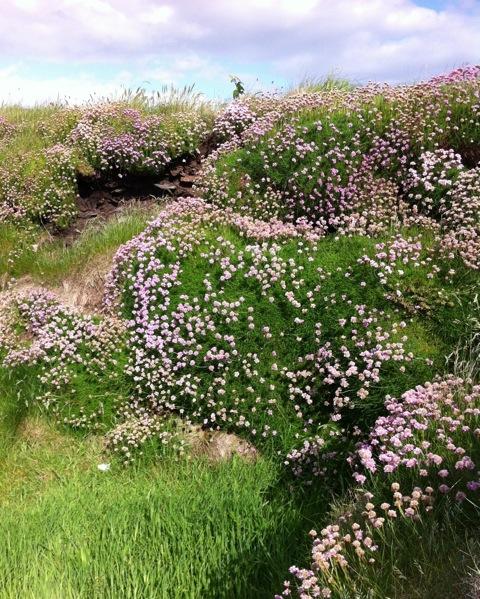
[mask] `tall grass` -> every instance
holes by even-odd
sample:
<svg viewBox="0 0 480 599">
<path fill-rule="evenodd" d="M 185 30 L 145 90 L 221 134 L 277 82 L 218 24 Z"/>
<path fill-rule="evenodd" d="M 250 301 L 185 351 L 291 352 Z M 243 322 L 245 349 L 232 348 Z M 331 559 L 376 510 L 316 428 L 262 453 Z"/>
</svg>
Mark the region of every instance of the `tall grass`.
<svg viewBox="0 0 480 599">
<path fill-rule="evenodd" d="M 323 78 L 319 77 L 307 76 L 302 79 L 298 84 L 293 86 L 288 92 L 295 93 L 302 92 L 306 93 L 325 92 L 330 92 L 333 90 L 352 91 L 355 87 L 354 83 L 347 79 L 341 77 L 334 74 L 331 74 Z"/>
<path fill-rule="evenodd" d="M 0 418 L 3 447 L 0 477 L 0 598 L 5 599 L 102 599 L 135 598 L 196 599 L 201 597 L 250 599 L 270 597 L 281 584 L 294 547 L 307 548 L 302 543 L 314 508 L 317 517 L 320 507 L 301 500 L 295 502 L 279 482 L 279 467 L 263 457 L 252 464 L 237 460 L 213 464 L 202 459 L 157 462 L 150 460 L 138 463 L 133 469 L 125 470 L 113 462 L 109 471 L 100 473 L 96 465 L 105 461 L 100 438 L 94 436 L 80 437 L 61 432 L 31 407 L 20 412 L 7 374 L 0 370 Z"/>
<path fill-rule="evenodd" d="M 58 599 L 176 598 L 223 597 L 262 598 L 271 595 L 282 572 L 275 563 L 278 552 L 286 547 L 272 547 L 270 537 L 285 529 L 292 515 L 287 505 L 268 501 L 266 495 L 274 473 L 270 465 L 262 461 L 253 466 L 236 461 L 215 467 L 199 462 L 169 465 L 159 469 L 133 473 L 98 473 L 95 463 L 85 463 L 86 472 L 55 472 L 56 481 L 34 501 L 24 501 L 4 509 L 0 530 L 0 597 L 5 598 Z M 256 571 L 256 562 L 263 564 L 262 572 Z"/>
</svg>

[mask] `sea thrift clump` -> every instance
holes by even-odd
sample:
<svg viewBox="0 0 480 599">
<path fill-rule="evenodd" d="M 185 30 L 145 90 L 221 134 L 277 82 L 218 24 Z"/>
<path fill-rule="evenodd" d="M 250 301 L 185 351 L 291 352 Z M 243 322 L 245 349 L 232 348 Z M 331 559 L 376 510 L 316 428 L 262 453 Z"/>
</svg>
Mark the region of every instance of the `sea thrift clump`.
<svg viewBox="0 0 480 599">
<path fill-rule="evenodd" d="M 439 149 L 434 151 L 428 151 L 421 154 L 418 161 L 419 165 L 415 169 L 412 165 L 405 185 L 409 190 L 408 198 L 415 206 L 418 211 L 429 215 L 433 214 L 439 216 L 445 208 L 445 198 L 459 174 L 464 168 L 461 156 L 452 150 Z"/>
<path fill-rule="evenodd" d="M 340 515 L 333 523 L 326 526 L 319 532 L 312 529 L 309 533 L 313 540 L 311 554 L 311 562 L 309 568 L 303 569 L 293 566 L 289 570 L 294 580 L 285 582 L 285 589 L 275 598 L 294 597 L 301 599 L 308 599 L 322 597 L 343 598 L 351 595 L 355 590 L 358 595 L 358 569 L 370 570 L 372 578 L 381 567 L 381 563 L 377 566 L 377 555 L 385 541 L 385 536 L 409 521 L 415 521 L 432 510 L 435 496 L 431 488 L 414 487 L 409 494 L 402 494 L 399 483 L 393 483 L 391 489 L 392 499 L 379 505 L 374 503 L 375 499 L 371 493 L 365 492 L 357 496 L 353 509 Z M 364 588 L 363 592 L 368 592 L 369 588 Z"/>
<path fill-rule="evenodd" d="M 11 123 L 4 117 L 0 115 L 0 143 L 4 140 L 13 135 L 16 129 L 15 125 Z"/>
<path fill-rule="evenodd" d="M 127 465 L 133 462 L 137 453 L 141 453 L 144 446 L 148 441 L 156 441 L 158 445 L 166 445 L 182 453 L 184 448 L 184 443 L 179 433 L 171 430 L 171 425 L 166 417 L 156 414 L 152 414 L 144 413 L 139 416 L 133 415 L 127 415 L 122 422 L 118 424 L 106 434 L 106 447 L 121 457 L 123 464 Z"/>
<path fill-rule="evenodd" d="M 441 214 L 442 222 L 445 232 L 440 244 L 442 250 L 447 256 L 458 254 L 467 266 L 476 270 L 480 270 L 480 167 L 461 172 L 447 194 L 444 208 Z"/>
<path fill-rule="evenodd" d="M 395 530 L 407 521 L 420 522 L 431 512 L 442 496 L 451 495 L 459 505 L 469 499 L 474 506 L 480 490 L 480 470 L 468 452 L 477 453 L 480 434 L 480 386 L 450 375 L 445 379 L 419 386 L 406 392 L 400 400 L 388 397 L 385 404 L 388 415 L 379 417 L 372 428 L 368 440 L 358 444 L 355 454 L 348 459 L 353 467 L 355 480 L 363 486 L 362 495 L 353 502 L 353 509 L 337 518 L 334 523 L 323 528 L 320 534 L 313 530 L 309 533 L 313 540 L 311 555 L 312 559 L 309 569 L 289 568 L 294 580 L 285 582 L 285 588 L 278 598 L 291 597 L 306 599 L 317 597 L 343 597 L 359 593 L 360 583 L 363 592 L 368 592 L 377 567 L 376 553 L 387 540 L 401 538 L 402 533 Z M 373 494 L 365 490 L 368 477 L 388 479 L 392 480 L 390 490 L 392 497 L 375 506 Z M 407 476 L 415 485 L 411 493 L 405 495 L 397 481 Z M 370 568 L 372 572 L 359 579 L 357 573 Z"/>
<path fill-rule="evenodd" d="M 57 414 L 65 414 L 63 409 L 68 401 L 72 408 L 67 417 L 62 415 L 62 422 L 78 427 L 93 427 L 99 414 L 100 405 L 90 414 L 84 413 L 82 406 L 77 406 L 74 383 L 77 377 L 96 377 L 101 373 L 104 377 L 108 372 L 115 378 L 115 366 L 122 346 L 123 326 L 120 320 L 108 317 L 97 324 L 91 317 L 80 315 L 73 310 L 61 305 L 51 293 L 41 290 L 29 292 L 13 294 L 3 309 L 4 316 L 2 320 L 5 325 L 0 336 L 0 348 L 4 352 L 3 366 L 13 368 L 22 365 L 37 366 L 37 378 L 43 392 L 36 399 Z"/>
<path fill-rule="evenodd" d="M 202 178 L 198 188 L 205 198 L 217 205 L 231 207 L 239 212 L 265 219 L 273 217 L 292 222 L 305 219 L 323 231 L 337 230 L 346 235 L 354 233 L 374 235 L 398 225 L 435 226 L 438 220 L 442 220 L 442 234 L 449 238 L 444 244 L 461 256 L 469 267 L 476 262 L 468 252 L 468 241 L 478 237 L 478 232 L 470 227 L 466 230 L 461 218 L 453 225 L 462 231 L 452 236 L 452 218 L 446 217 L 457 177 L 469 169 L 473 146 L 479 142 L 480 114 L 478 67 L 411 86 L 370 85 L 359 89 L 258 97 L 239 99 L 218 118 L 217 125 L 226 141 L 205 161 Z M 234 124 L 237 114 L 239 127 Z"/>
<path fill-rule="evenodd" d="M 431 79 L 431 83 L 443 85 L 455 82 L 462 82 L 464 81 L 469 82 L 473 81 L 474 83 L 480 76 L 480 65 L 471 65 L 464 67 L 460 67 L 446 74 L 442 74 L 434 77 Z"/>
<path fill-rule="evenodd" d="M 375 252 L 363 255 L 358 261 L 358 265 L 368 265 L 374 271 L 385 291 L 383 296 L 389 301 L 400 306 L 410 314 L 435 314 L 440 309 L 451 307 L 454 303 L 454 291 L 445 284 L 452 282 L 452 277 L 457 272 L 452 267 L 455 254 L 445 255 L 445 250 L 438 245 L 439 237 L 435 236 L 433 241 L 419 234 L 410 236 L 398 234 L 385 241 L 375 244 Z"/>
<path fill-rule="evenodd" d="M 45 151 L 46 168 L 44 176 L 35 180 L 30 198 L 27 207 L 28 212 L 35 218 L 43 222 L 52 222 L 61 228 L 67 226 L 75 216 L 77 211 L 76 204 L 77 191 L 76 174 L 71 150 L 63 145 L 58 144 Z"/>
<path fill-rule="evenodd" d="M 223 139 L 230 139 L 234 138 L 240 134 L 258 118 L 256 113 L 249 107 L 248 103 L 243 100 L 237 100 L 230 103 L 224 111 L 223 110 L 214 123 L 213 132 Z"/>
<path fill-rule="evenodd" d="M 317 452 L 320 441 L 314 439 L 319 425 L 340 422 L 347 428 L 355 422 L 355 415 L 382 386 L 384 373 L 396 370 L 401 374 L 411 365 L 415 355 L 407 348 L 406 321 L 393 319 L 392 314 L 353 301 L 344 293 L 321 293 L 334 274 L 316 265 L 319 237 L 310 225 L 257 220 L 211 207 L 201 200 L 191 198 L 170 204 L 142 233 L 119 249 L 107 282 L 106 306 L 125 318 L 129 335 L 129 359 L 126 372 L 134 383 L 135 406 L 150 413 L 173 413 L 209 428 L 231 430 L 259 440 L 274 439 L 279 433 L 274 424 L 281 410 L 288 410 L 296 424 L 298 442 L 308 441 L 300 451 L 294 447 L 286 460 L 296 472 L 304 471 L 306 462 L 314 462 L 309 452 Z M 327 319 L 339 304 L 346 317 L 324 326 L 322 315 Z M 192 269 L 196 272 L 196 283 L 190 281 Z M 343 274 L 346 279 L 353 274 L 348 268 Z"/>
<path fill-rule="evenodd" d="M 14 222 L 21 223 L 27 216 L 27 208 L 24 202 L 24 198 L 28 191 L 26 187 L 22 182 L 21 168 L 19 163 L 12 165 L 8 165 L 0 164 L 0 222 Z"/>
<path fill-rule="evenodd" d="M 366 442 L 360 443 L 353 459 L 354 467 L 366 473 L 396 473 L 400 470 L 411 470 L 413 475 L 437 488 L 448 483 L 448 487 L 464 492 L 476 488 L 480 480 L 480 464 L 476 464 L 469 454 L 478 444 L 478 434 L 480 422 L 480 385 L 471 386 L 460 378 L 450 377 L 445 380 L 427 384 L 407 391 L 400 400 L 388 397 L 385 403 L 387 415 L 378 418 Z"/>
<path fill-rule="evenodd" d="M 35 221 L 45 223 L 52 223 L 60 227 L 64 227 L 68 225 L 77 212 L 75 202 L 77 195 L 76 173 L 71 150 L 64 145 L 58 144 L 44 151 L 36 158 L 42 165 L 42 169 L 29 176 L 25 176 L 26 163 L 30 157 L 24 157 L 12 165 L 4 165 L 0 167 L 0 220 L 20 223 L 27 217 Z"/>
<path fill-rule="evenodd" d="M 194 113 L 180 112 L 171 117 L 156 115 L 143 116 L 138 110 L 113 103 L 97 105 L 84 113 L 70 135 L 70 142 L 78 149 L 89 164 L 101 172 L 118 174 L 135 173 L 157 174 L 162 172 L 170 160 L 195 151 L 208 133 L 207 122 Z"/>
</svg>

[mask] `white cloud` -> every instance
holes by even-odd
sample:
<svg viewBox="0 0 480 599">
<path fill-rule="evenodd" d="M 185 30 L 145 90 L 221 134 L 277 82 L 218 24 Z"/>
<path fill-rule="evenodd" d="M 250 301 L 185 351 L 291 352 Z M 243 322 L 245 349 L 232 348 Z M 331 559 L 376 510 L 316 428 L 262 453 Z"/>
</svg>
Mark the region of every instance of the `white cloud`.
<svg viewBox="0 0 480 599">
<path fill-rule="evenodd" d="M 167 5 L 161 6 L 153 6 L 149 7 L 146 11 L 140 13 L 139 18 L 141 22 L 152 25 L 157 25 L 162 23 L 166 23 L 171 21 L 174 11 L 172 7 Z"/>
<path fill-rule="evenodd" d="M 0 102 L 17 103 L 32 105 L 38 102 L 62 100 L 74 104 L 88 100 L 91 96 L 99 98 L 111 97 L 121 93 L 122 88 L 128 88 L 132 81 L 130 72 L 122 72 L 110 81 L 102 81 L 97 78 L 85 73 L 68 77 L 60 77 L 35 79 L 22 74 L 22 65 L 13 65 L 0 71 Z"/>
<path fill-rule="evenodd" d="M 15 5 L 21 9 L 28 12 L 34 11 L 37 8 L 38 4 L 38 0 L 14 0 Z"/>
<path fill-rule="evenodd" d="M 480 2 L 473 0 L 452 0 L 442 11 L 419 6 L 412 0 L 243 0 L 236 2 L 228 0 L 40 0 L 7 0 L 0 23 L 0 55 L 5 63 L 55 63 L 67 72 L 70 64 L 107 64 L 111 73 L 127 67 L 135 74 L 135 80 L 148 77 L 177 82 L 225 77 L 230 68 L 241 71 L 250 81 L 258 75 L 271 79 L 296 81 L 306 75 L 321 76 L 333 71 L 357 81 L 373 79 L 395 81 L 418 79 L 467 63 L 478 61 L 480 56 Z M 87 77 L 97 87 L 110 86 L 112 82 L 97 81 Z M 25 82 L 29 89 L 43 89 L 39 82 Z M 49 79 L 48 87 L 59 85 L 59 80 Z M 73 74 L 65 79 L 76 80 Z"/>
</svg>

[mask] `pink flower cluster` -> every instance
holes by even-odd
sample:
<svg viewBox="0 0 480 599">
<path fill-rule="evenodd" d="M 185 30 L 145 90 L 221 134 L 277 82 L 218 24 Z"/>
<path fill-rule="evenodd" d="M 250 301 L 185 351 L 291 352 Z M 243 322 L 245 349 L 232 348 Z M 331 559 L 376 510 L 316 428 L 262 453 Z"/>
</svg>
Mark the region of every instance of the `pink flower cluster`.
<svg viewBox="0 0 480 599">
<path fill-rule="evenodd" d="M 137 110 L 113 103 L 99 104 L 84 112 L 78 123 L 71 133 L 70 142 L 83 156 L 89 164 L 103 173 L 112 172 L 120 175 L 130 173 L 142 173 L 159 174 L 172 159 L 195 151 L 208 133 L 207 123 L 195 113 L 183 112 L 176 113 L 173 117 L 164 115 L 143 115 Z"/>
<path fill-rule="evenodd" d="M 161 114 L 145 112 L 129 107 L 124 103 L 108 102 L 81 108 L 57 108 L 54 117 L 36 123 L 32 132 L 30 123 L 21 123 L 15 128 L 0 116 L 0 142 L 8 151 L 12 146 L 14 159 L 6 160 L 0 167 L 0 221 L 14 221 L 17 225 L 27 219 L 43 223 L 52 223 L 60 228 L 68 227 L 77 212 L 77 172 L 124 177 L 132 174 L 159 175 L 170 162 L 196 152 L 212 130 L 208 117 L 196 110 L 180 110 L 176 112 Z M 15 147 L 15 136 L 28 128 L 30 135 L 34 134 L 41 148 L 26 152 L 17 158 Z"/>
<path fill-rule="evenodd" d="M 19 224 L 26 218 L 45 223 L 52 222 L 61 227 L 67 226 L 76 213 L 77 184 L 76 179 L 76 170 L 71 150 L 62 144 L 57 144 L 40 153 L 37 158 L 42 167 L 29 177 L 24 175 L 25 165 L 21 160 L 14 164 L 0 165 L 0 222 L 13 222 Z"/>
<path fill-rule="evenodd" d="M 453 182 L 464 168 L 461 156 L 452 150 L 439 149 L 439 150 L 425 152 L 420 155 L 417 168 L 413 162 L 405 185 L 409 192 L 408 197 L 418 210 L 428 215 L 435 214 L 440 216 L 445 209 L 445 197 L 452 186 Z"/>
<path fill-rule="evenodd" d="M 470 190 L 457 200 L 459 190 L 453 188 L 458 177 L 464 186 L 463 172 L 476 179 L 475 169 L 469 172 L 465 165 L 474 166 L 479 161 L 475 149 L 480 142 L 480 80 L 478 67 L 458 70 L 447 76 L 411 86 L 372 85 L 351 91 L 337 90 L 326 92 L 257 96 L 236 101 L 218 118 L 216 127 L 226 140 L 206 161 L 198 191 L 215 205 L 231 207 L 240 213 L 266 219 L 273 217 L 293 222 L 303 219 L 325 232 L 334 229 L 346 234 L 356 233 L 374 235 L 400 224 L 437 227 L 436 219 L 441 221 L 442 244 L 449 250 L 460 255 L 468 266 L 478 267 L 471 245 L 478 249 L 478 203 L 475 199 L 464 202 Z"/>
<path fill-rule="evenodd" d="M 362 472 L 373 474 L 377 472 L 391 473 L 406 469 L 414 472 L 416 477 L 426 479 L 442 493 L 456 492 L 459 499 L 463 499 L 465 490 L 480 490 L 480 467 L 468 454 L 480 442 L 480 385 L 469 386 L 462 379 L 450 377 L 444 380 L 417 387 L 406 392 L 400 400 L 388 396 L 385 403 L 387 415 L 378 418 L 366 442 L 360 444 L 352 461 L 357 470 L 355 477 L 360 483 L 366 479 Z"/>
<path fill-rule="evenodd" d="M 27 204 L 28 213 L 39 220 L 45 222 L 52 222 L 61 227 L 67 226 L 76 214 L 77 183 L 75 166 L 72 157 L 72 151 L 64 145 L 58 144 L 46 150 L 45 155 L 46 165 L 41 177 L 34 180 L 31 194 Z"/>
<path fill-rule="evenodd" d="M 21 165 L 17 164 L 0 164 L 0 222 L 9 222 L 20 223 L 27 215 L 27 209 L 23 202 L 26 192 L 25 185 L 22 185 Z"/>
<path fill-rule="evenodd" d="M 158 452 L 158 445 L 163 446 L 167 446 L 172 450 L 181 454 L 184 450 L 185 441 L 181 437 L 178 431 L 168 430 L 172 428 L 165 415 L 153 414 L 146 412 L 141 413 L 140 415 L 129 414 L 128 408 L 122 412 L 122 418 L 118 424 L 105 435 L 106 447 L 115 454 L 120 456 L 124 465 L 132 464 L 137 454 L 142 454 L 142 449 L 148 441 L 156 440 Z"/>
<path fill-rule="evenodd" d="M 319 534 L 314 530 L 310 569 L 290 568 L 295 582 L 286 581 L 283 593 L 277 599 L 290 596 L 305 599 L 316 597 L 349 596 L 358 583 L 358 568 L 375 568 L 375 553 L 388 534 L 390 538 L 398 538 L 398 534 L 388 532 L 389 527 L 393 529 L 405 520 L 420 521 L 423 513 L 428 514 L 444 495 L 453 495 L 456 501 L 461 503 L 469 497 L 474 503 L 480 491 L 480 470 L 468 452 L 478 452 L 480 437 L 480 385 L 474 385 L 457 377 L 452 376 L 408 390 L 399 400 L 388 396 L 385 405 L 388 415 L 379 417 L 373 426 L 367 441 L 359 443 L 354 455 L 348 459 L 354 470 L 354 478 L 361 485 L 367 485 L 368 477 L 394 476 L 396 480 L 408 478 L 415 484 L 422 480 L 422 486 L 416 486 L 408 496 L 402 493 L 398 482 L 391 483 L 392 501 L 382 501 L 378 509 L 373 502 L 373 495 L 363 489 L 363 497 L 355 499 L 353 510 L 341 515 L 334 523 L 327 526 Z M 364 579 L 370 581 L 373 573 Z"/>
<path fill-rule="evenodd" d="M 376 556 L 384 543 L 386 535 L 408 521 L 415 521 L 432 511 L 435 498 L 434 490 L 430 487 L 414 487 L 410 494 L 402 494 L 399 482 L 391 485 L 392 501 L 375 505 L 373 495 L 365 491 L 355 499 L 353 510 L 340 514 L 334 523 L 328 525 L 319 532 L 312 529 L 309 533 L 313 540 L 311 554 L 311 563 L 308 570 L 292 566 L 290 570 L 294 581 L 286 581 L 283 592 L 274 598 L 296 597 L 300 599 L 346 597 L 359 588 L 359 570 L 367 571 L 373 577 L 377 566 Z"/>
<path fill-rule="evenodd" d="M 310 440 L 320 423 L 337 422 L 364 402 L 373 388 L 382 387 L 384 373 L 394 369 L 402 373 L 415 356 L 406 349 L 405 321 L 394 321 L 391 314 L 356 303 L 345 294 L 322 294 L 322 287 L 332 276 L 332 272 L 312 266 L 318 251 L 318 239 L 310 226 L 261 221 L 210 206 L 200 199 L 189 198 L 171 204 L 139 235 L 118 250 L 107 283 L 106 306 L 127 319 L 129 359 L 126 371 L 133 381 L 135 398 L 131 407 L 137 414 L 169 412 L 214 429 L 227 428 L 255 438 L 271 439 L 279 433 L 272 424 L 287 401 L 294 419 L 302 427 L 296 437 L 300 441 L 307 440 L 308 450 L 293 450 L 286 460 L 299 474 L 311 458 L 307 451 L 316 451 L 317 443 Z M 340 303 L 347 315 L 334 325 L 340 333 L 333 341 L 324 330 L 320 314 L 327 315 Z M 282 328 L 271 332 L 271 322 L 258 307 L 258 298 L 282 314 Z M 205 273 L 192 290 L 189 274 L 191 260 Z M 285 254 L 285 248 L 292 239 L 296 241 L 296 256 Z M 311 289 L 305 280 L 312 275 L 316 283 Z M 288 360 L 280 348 L 288 341 Z M 353 276 L 348 267 L 342 276 Z M 303 353 L 307 344 L 312 351 Z"/>
<path fill-rule="evenodd" d="M 15 125 L 11 123 L 4 117 L 0 115 L 0 143 L 5 139 L 9 137 L 14 133 L 16 129 Z"/>
<path fill-rule="evenodd" d="M 74 382 L 77 376 L 85 376 L 96 377 L 100 374 L 104 375 L 110 371 L 114 377 L 114 366 L 121 350 L 121 341 L 124 334 L 122 323 L 117 319 L 107 317 L 98 324 L 90 317 L 80 315 L 72 309 L 60 304 L 52 293 L 41 290 L 35 290 L 27 293 L 13 293 L 3 309 L 2 330 L 0 334 L 0 348 L 4 351 L 3 366 L 14 368 L 23 364 L 38 365 L 38 381 L 41 385 L 42 393 L 35 399 L 57 414 L 63 413 L 62 421 L 76 427 L 94 426 L 101 406 L 89 414 L 84 413 L 83 407 L 77 405 Z M 68 416 L 64 416 L 64 407 L 70 402 L 71 409 Z"/>
</svg>

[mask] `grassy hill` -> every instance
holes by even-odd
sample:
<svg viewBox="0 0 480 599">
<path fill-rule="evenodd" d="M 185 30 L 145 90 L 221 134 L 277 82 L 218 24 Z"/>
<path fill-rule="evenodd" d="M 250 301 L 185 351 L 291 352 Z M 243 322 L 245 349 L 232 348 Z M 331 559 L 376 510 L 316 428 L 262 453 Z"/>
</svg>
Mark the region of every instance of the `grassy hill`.
<svg viewBox="0 0 480 599">
<path fill-rule="evenodd" d="M 285 94 L 243 96 L 224 106 L 211 106 L 190 94 L 148 98 L 142 93 L 90 106 L 0 107 L 0 423 L 0 501 L 4 516 L 0 524 L 0 597 L 247 598 L 285 597 L 386 598 L 475 597 L 479 587 L 480 409 L 479 363 L 480 317 L 480 68 L 470 67 L 416 85 L 353 87 L 342 82 L 306 85 Z M 101 200 L 103 193 L 119 204 L 113 216 L 77 232 L 79 212 Z M 200 165 L 183 179 L 191 197 L 170 196 L 184 164 Z M 150 189 L 159 181 L 158 198 L 132 204 L 132 189 Z"/>
</svg>

